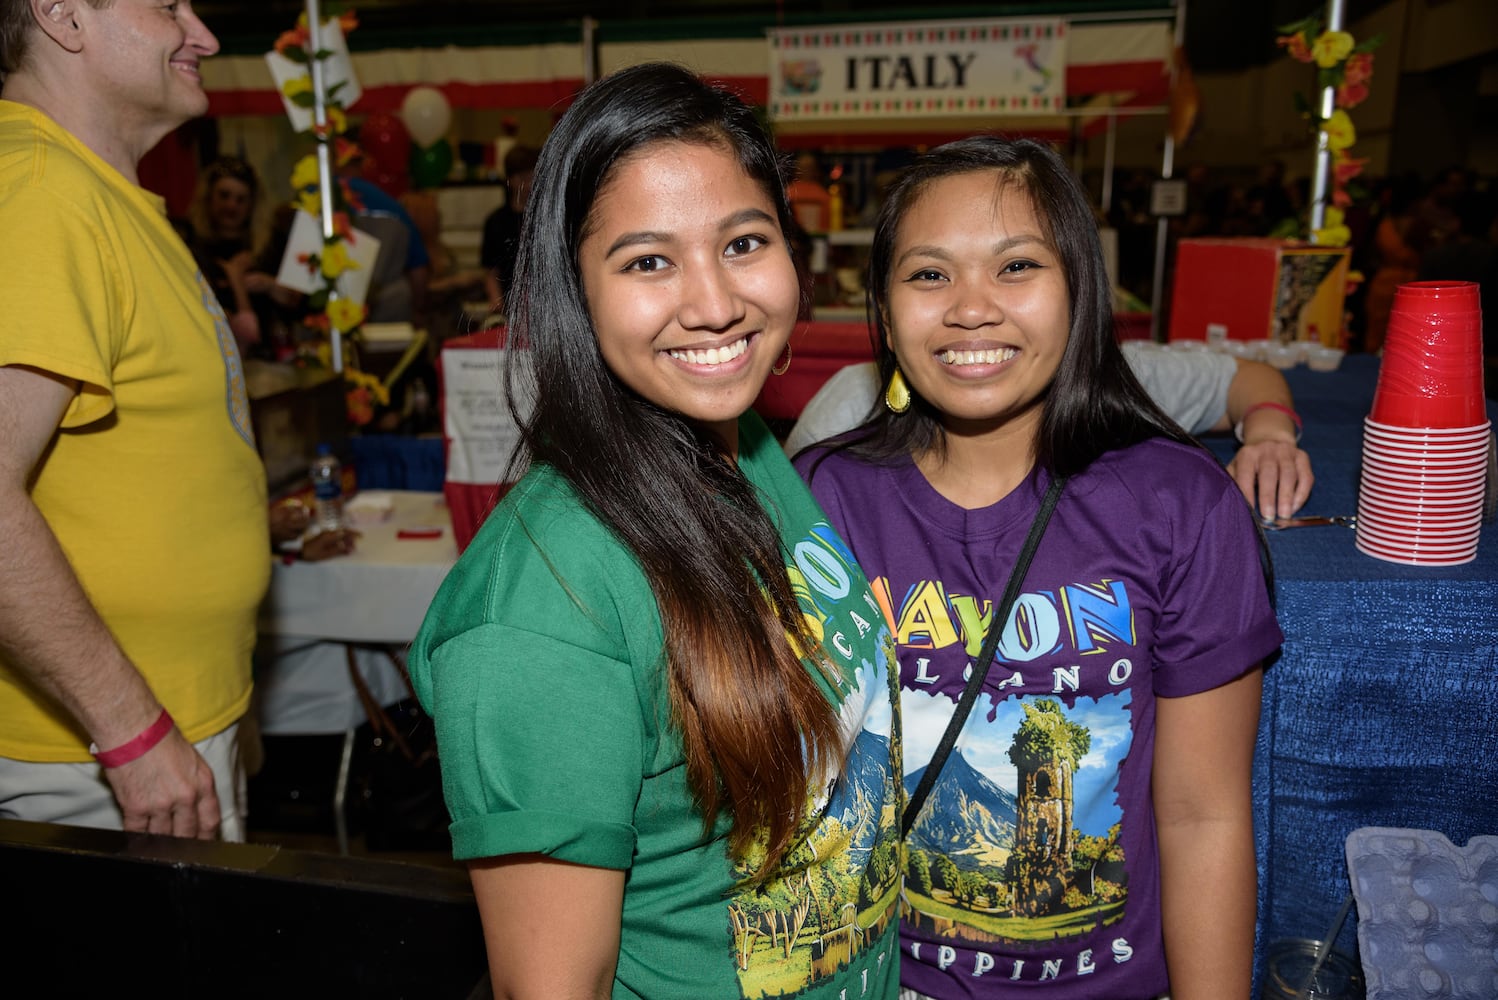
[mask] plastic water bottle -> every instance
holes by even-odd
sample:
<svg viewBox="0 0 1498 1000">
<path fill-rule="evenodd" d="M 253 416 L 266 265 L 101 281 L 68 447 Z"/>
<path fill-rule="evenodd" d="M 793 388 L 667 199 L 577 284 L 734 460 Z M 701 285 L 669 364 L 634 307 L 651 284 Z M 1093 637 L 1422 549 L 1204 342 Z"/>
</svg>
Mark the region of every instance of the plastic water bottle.
<svg viewBox="0 0 1498 1000">
<path fill-rule="evenodd" d="M 311 465 L 309 473 L 315 496 L 314 527 L 318 533 L 343 529 L 342 483 L 341 466 L 329 443 L 318 444 L 316 457 Z"/>
</svg>

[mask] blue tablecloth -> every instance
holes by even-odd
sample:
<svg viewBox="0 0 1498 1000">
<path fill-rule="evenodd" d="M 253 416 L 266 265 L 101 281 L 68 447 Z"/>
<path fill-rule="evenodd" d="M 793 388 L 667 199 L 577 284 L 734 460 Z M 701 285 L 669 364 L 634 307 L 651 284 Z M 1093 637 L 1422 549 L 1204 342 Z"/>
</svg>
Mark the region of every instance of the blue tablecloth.
<svg viewBox="0 0 1498 1000">
<path fill-rule="evenodd" d="M 1278 614 L 1286 639 L 1279 658 L 1266 673 L 1254 785 L 1260 876 L 1260 948 L 1279 937 L 1322 938 L 1351 889 L 1343 845 L 1348 834 L 1363 825 L 1436 829 L 1460 847 L 1472 836 L 1498 833 L 1498 527 L 1485 524 L 1476 562 L 1454 567 L 1411 567 L 1376 560 L 1355 550 L 1353 530 L 1339 527 L 1303 528 L 1269 534 L 1277 581 Z M 1364 416 L 1369 412 L 1377 374 L 1377 358 L 1350 355 L 1336 373 L 1318 373 L 1302 367 L 1286 373 L 1305 425 L 1302 445 L 1312 457 L 1317 482 L 1303 514 L 1355 514 Z M 1339 949 L 1356 955 L 1355 912 L 1338 938 Z M 1230 455 L 1230 445 L 1213 442 L 1214 450 Z"/>
<path fill-rule="evenodd" d="M 349 447 L 359 489 L 402 490 L 425 492 L 442 492 L 445 478 L 445 462 L 442 439 L 438 436 L 414 437 L 391 435 L 363 435 L 349 438 Z"/>
</svg>

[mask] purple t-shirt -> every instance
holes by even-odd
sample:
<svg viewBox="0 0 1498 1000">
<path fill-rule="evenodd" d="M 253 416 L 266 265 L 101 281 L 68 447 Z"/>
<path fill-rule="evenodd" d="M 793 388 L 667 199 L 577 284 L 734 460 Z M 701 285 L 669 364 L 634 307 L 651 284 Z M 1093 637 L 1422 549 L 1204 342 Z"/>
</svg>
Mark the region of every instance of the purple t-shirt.
<svg viewBox="0 0 1498 1000">
<path fill-rule="evenodd" d="M 1161 937 L 1158 856 L 1150 793 L 1156 696 L 1187 696 L 1231 681 L 1277 648 L 1282 638 L 1267 597 L 1250 510 L 1228 476 L 1205 451 L 1157 438 L 1102 457 L 1068 483 L 1032 564 L 978 701 L 909 837 L 901 941 L 902 985 L 936 998 L 979 997 L 1035 987 L 1056 998 L 1150 998 L 1168 989 Z M 895 629 L 901 676 L 905 786 L 914 790 L 948 722 L 1049 479 L 1039 470 L 997 505 L 964 510 L 936 493 L 911 461 L 875 467 L 836 453 L 811 470 L 822 452 L 814 450 L 795 463 L 861 564 Z"/>
</svg>

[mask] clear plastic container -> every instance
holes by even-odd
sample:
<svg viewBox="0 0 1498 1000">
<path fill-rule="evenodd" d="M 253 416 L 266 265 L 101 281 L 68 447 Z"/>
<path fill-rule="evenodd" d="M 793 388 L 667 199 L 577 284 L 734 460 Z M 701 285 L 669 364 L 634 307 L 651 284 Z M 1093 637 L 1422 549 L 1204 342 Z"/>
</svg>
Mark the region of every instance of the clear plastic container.
<svg viewBox="0 0 1498 1000">
<path fill-rule="evenodd" d="M 1266 971 L 1261 1000 L 1364 1000 L 1365 990 L 1360 964 L 1340 951 L 1330 951 L 1319 968 L 1315 968 L 1315 960 L 1321 941 L 1306 939 L 1286 939 L 1271 943 L 1266 953 Z"/>
</svg>

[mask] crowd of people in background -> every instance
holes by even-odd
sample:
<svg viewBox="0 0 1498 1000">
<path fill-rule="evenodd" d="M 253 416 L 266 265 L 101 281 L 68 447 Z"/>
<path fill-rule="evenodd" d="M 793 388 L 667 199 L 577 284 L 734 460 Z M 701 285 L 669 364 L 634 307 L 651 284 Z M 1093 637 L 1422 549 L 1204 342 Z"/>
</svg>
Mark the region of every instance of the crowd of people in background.
<svg viewBox="0 0 1498 1000">
<path fill-rule="evenodd" d="M 1345 212 L 1351 236 L 1351 268 L 1365 278 L 1348 295 L 1350 348 L 1375 353 L 1381 348 L 1394 290 L 1401 283 L 1418 280 L 1469 280 L 1483 283 L 1487 316 L 1498 315 L 1498 311 L 1498 177 L 1483 176 L 1463 167 L 1449 166 L 1428 177 L 1413 172 L 1368 179 Z M 1171 239 L 1210 236 L 1249 237 L 1297 236 L 1303 232 L 1311 195 L 1309 178 L 1287 180 L 1284 162 L 1276 160 L 1263 165 L 1251 179 L 1227 179 L 1202 166 L 1189 167 L 1184 174 L 1188 188 L 1188 212 L 1171 224 Z M 1156 218 L 1148 212 L 1154 172 L 1136 169 L 1117 178 L 1107 223 L 1119 232 L 1119 284 L 1146 302 L 1150 298 Z M 1484 342 L 1487 356 L 1498 354 L 1498 330 L 1489 323 Z"/>
</svg>

